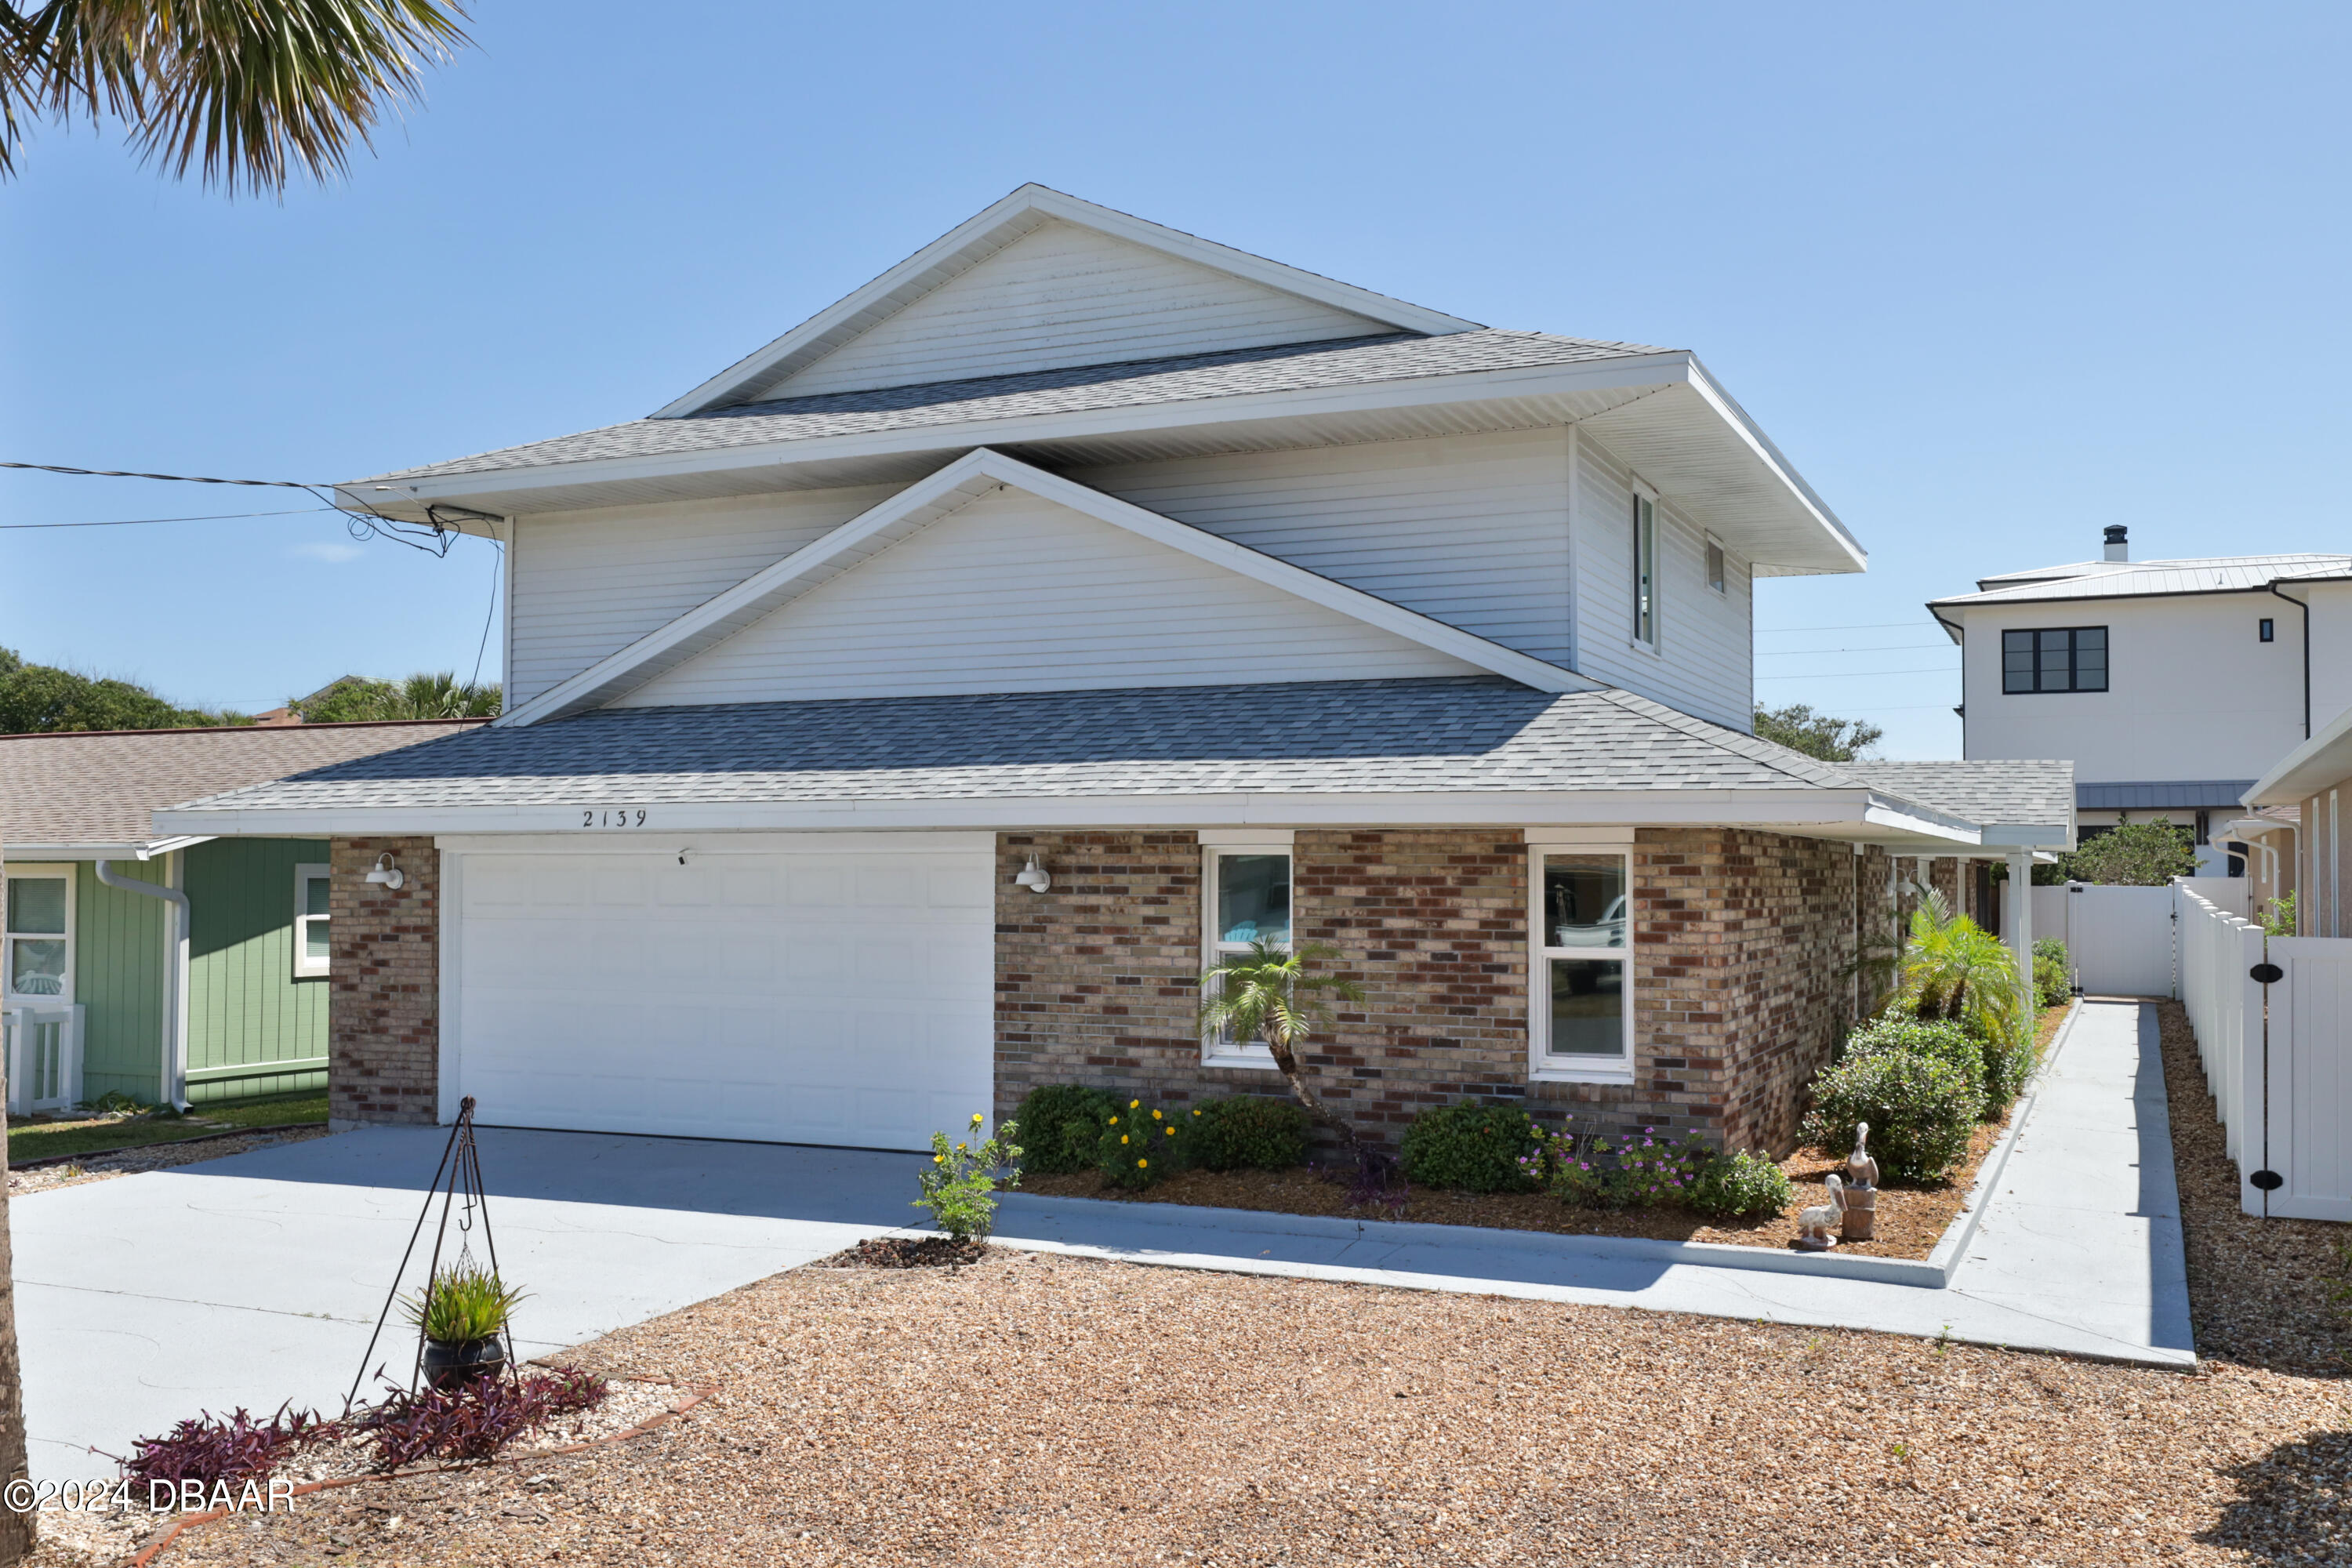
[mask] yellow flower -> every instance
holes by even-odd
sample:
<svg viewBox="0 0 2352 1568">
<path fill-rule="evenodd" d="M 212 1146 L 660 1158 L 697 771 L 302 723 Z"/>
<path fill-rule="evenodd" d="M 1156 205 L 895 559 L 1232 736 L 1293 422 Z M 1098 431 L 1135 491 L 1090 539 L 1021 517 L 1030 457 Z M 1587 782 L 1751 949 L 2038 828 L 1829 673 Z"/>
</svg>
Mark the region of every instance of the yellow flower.
<svg viewBox="0 0 2352 1568">
<path fill-rule="evenodd" d="M 1162 1111 L 1156 1110 L 1151 1113 L 1154 1120 L 1162 1120 Z"/>
<path fill-rule="evenodd" d="M 1130 1109 L 1139 1109 L 1139 1100 L 1131 1100 L 1130 1104 Z"/>
<path fill-rule="evenodd" d="M 1171 1137 L 1175 1135 L 1176 1130 L 1172 1125 L 1163 1130 L 1167 1135 Z"/>
<path fill-rule="evenodd" d="M 983 1119 L 982 1113 L 974 1113 L 971 1118 L 971 1124 L 976 1127 L 982 1125 Z"/>
<path fill-rule="evenodd" d="M 1115 1126 L 1118 1123 L 1119 1118 L 1115 1115 L 1109 1119 L 1109 1125 Z"/>
<path fill-rule="evenodd" d="M 944 1163 L 945 1156 L 942 1154 L 935 1154 L 934 1159 L 935 1165 Z"/>
<path fill-rule="evenodd" d="M 1127 1144 L 1129 1141 L 1129 1136 L 1123 1134 L 1121 1138 L 1122 1144 Z"/>
<path fill-rule="evenodd" d="M 1202 1110 L 1196 1108 L 1191 1112 L 1193 1116 L 1197 1117 L 1202 1114 Z"/>
<path fill-rule="evenodd" d="M 1148 1160 L 1144 1159 L 1139 1159 L 1137 1163 L 1139 1168 L 1148 1168 Z"/>
</svg>

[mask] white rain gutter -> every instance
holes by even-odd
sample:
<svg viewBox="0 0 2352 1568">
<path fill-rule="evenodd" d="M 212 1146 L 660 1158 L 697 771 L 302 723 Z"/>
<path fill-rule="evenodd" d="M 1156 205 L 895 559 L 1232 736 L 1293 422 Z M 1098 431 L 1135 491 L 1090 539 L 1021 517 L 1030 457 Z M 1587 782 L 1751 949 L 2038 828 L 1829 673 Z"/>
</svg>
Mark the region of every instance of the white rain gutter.
<svg viewBox="0 0 2352 1568">
<path fill-rule="evenodd" d="M 96 878 L 102 885 L 135 894 L 164 900 L 174 906 L 169 996 L 164 1045 L 164 1086 L 169 1102 L 181 1110 L 189 1108 L 186 1092 L 191 944 L 190 931 L 191 908 L 188 895 L 178 887 L 163 886 L 115 873 L 110 859 L 102 858 L 95 862 Z M 184 863 L 167 860 L 167 876 Z"/>
</svg>

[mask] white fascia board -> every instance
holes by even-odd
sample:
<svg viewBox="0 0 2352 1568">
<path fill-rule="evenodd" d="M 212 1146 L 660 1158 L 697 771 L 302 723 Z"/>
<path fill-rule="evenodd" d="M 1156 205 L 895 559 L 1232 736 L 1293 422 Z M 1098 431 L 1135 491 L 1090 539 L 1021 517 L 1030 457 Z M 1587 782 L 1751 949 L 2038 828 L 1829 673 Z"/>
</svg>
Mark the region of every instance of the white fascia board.
<svg viewBox="0 0 2352 1568">
<path fill-rule="evenodd" d="M 2242 805 L 2251 807 L 2299 803 L 2305 796 L 2352 775 L 2352 708 L 2347 708 L 2285 756 L 2239 798 Z"/>
<path fill-rule="evenodd" d="M 788 332 L 650 416 L 674 419 L 718 405 L 796 368 L 795 360 L 811 363 L 1049 219 L 1063 221 L 1407 331 L 1440 335 L 1475 329 L 1480 324 L 1333 280 L 1031 184 L 1021 187 Z"/>
<path fill-rule="evenodd" d="M 515 512 L 530 512 L 530 492 L 551 488 L 795 466 L 803 464 L 1152 432 L 1203 425 L 1222 425 L 1595 391 L 1658 388 L 1688 381 L 1694 363 L 1687 352 L 1673 351 L 1570 364 L 1519 367 L 1240 395 L 1008 417 L 741 445 L 698 451 L 550 464 L 400 479 L 397 488 L 414 507 L 460 495 L 491 502 Z M 373 479 L 336 487 L 346 500 L 381 506 L 383 500 L 365 501 Z"/>
<path fill-rule="evenodd" d="M 793 802 L 642 803 L 650 816 L 644 829 L 582 827 L 582 807 L 568 805 L 177 810 L 159 814 L 171 826 L 221 835 L 321 837 L 554 834 L 582 842 L 659 841 L 695 832 L 837 830 L 909 831 L 1066 827 L 1364 826 L 1739 826 L 1816 837 L 1917 840 L 1949 855 L 1974 845 L 1974 834 L 1889 807 L 1867 792 L 1856 790 L 1658 790 L 1186 794 Z M 616 805 L 624 780 L 600 779 L 583 783 L 583 795 L 594 806 Z"/>
<path fill-rule="evenodd" d="M 707 649 L 817 586 L 852 570 L 883 549 L 1000 487 L 1013 487 L 1533 688 L 1554 692 L 1599 689 L 1600 683 L 1260 552 L 984 447 L 960 458 L 827 534 L 493 721 L 502 727 L 524 726 L 602 706 Z"/>
<path fill-rule="evenodd" d="M 1982 827 L 1979 842 L 1989 847 L 2071 849 L 2074 846 L 2074 832 L 2068 826 L 2058 824 L 1989 824 Z"/>
<path fill-rule="evenodd" d="M 1774 474 L 1850 559 L 1853 572 L 1867 570 L 1867 552 L 1826 504 L 1742 408 L 1692 355 L 1689 362 L 1688 384 L 1763 465 Z"/>
<path fill-rule="evenodd" d="M 144 861 L 207 841 L 216 836 L 208 832 L 191 836 L 168 837 L 153 840 L 114 843 L 37 844 L 11 841 L 3 846 L 6 861 L 21 863 L 113 859 Z"/>
</svg>

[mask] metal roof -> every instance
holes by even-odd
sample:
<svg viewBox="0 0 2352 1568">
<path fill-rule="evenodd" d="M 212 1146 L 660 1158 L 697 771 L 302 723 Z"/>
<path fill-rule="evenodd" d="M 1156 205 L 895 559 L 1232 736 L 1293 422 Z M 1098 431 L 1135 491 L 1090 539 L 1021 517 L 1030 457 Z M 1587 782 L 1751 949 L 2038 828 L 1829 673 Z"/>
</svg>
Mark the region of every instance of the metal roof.
<svg viewBox="0 0 2352 1568">
<path fill-rule="evenodd" d="M 2138 781 L 2078 784 L 2075 787 L 2077 809 L 2182 809 L 2235 807 L 2255 780 L 2205 780 L 2201 781 Z"/>
<path fill-rule="evenodd" d="M 2272 582 L 2338 576 L 2352 573 L 2352 555 L 2306 552 L 2122 563 L 2091 562 L 1979 579 L 1979 593 L 1933 599 L 1931 606 L 1963 605 L 2260 590 Z"/>
</svg>

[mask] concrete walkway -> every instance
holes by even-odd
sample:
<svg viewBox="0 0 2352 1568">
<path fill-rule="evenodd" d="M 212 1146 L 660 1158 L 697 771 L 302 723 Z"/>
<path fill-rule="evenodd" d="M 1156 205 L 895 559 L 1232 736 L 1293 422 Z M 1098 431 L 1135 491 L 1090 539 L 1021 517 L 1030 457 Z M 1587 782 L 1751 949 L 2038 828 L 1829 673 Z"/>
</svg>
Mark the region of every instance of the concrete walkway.
<svg viewBox="0 0 2352 1568">
<path fill-rule="evenodd" d="M 1001 1240 L 1152 1263 L 1879 1331 L 2168 1365 L 2193 1364 L 2179 1215 L 2155 1009 L 2142 1003 L 2086 1001 L 2038 1083 L 2015 1147 L 1964 1259 L 1947 1289 L 1625 1258 L 1606 1240 L 1424 1225 L 1352 1221 L 1011 1195 L 1000 1221 Z"/>
<path fill-rule="evenodd" d="M 2154 1009 L 2133 1003 L 2086 1003 L 2042 1082 L 1994 1198 L 1949 1289 L 1610 1257 L 1601 1239 L 1011 1194 L 999 1219 L 1003 1242 L 1147 1263 L 1884 1331 L 2176 1365 L 2193 1362 Z M 91 1446 L 114 1452 L 201 1409 L 341 1408 L 446 1134 L 439 1129 L 377 1129 L 37 1194 L 11 1205 L 27 1421 L 38 1479 L 111 1474 Z M 541 1354 L 690 1304 L 920 1218 L 908 1205 L 922 1155 L 740 1143 L 488 1130 L 481 1137 L 503 1270 L 531 1293 L 516 1318 L 524 1354 Z M 398 1365 L 413 1343 L 395 1335 L 373 1357 Z"/>
</svg>

